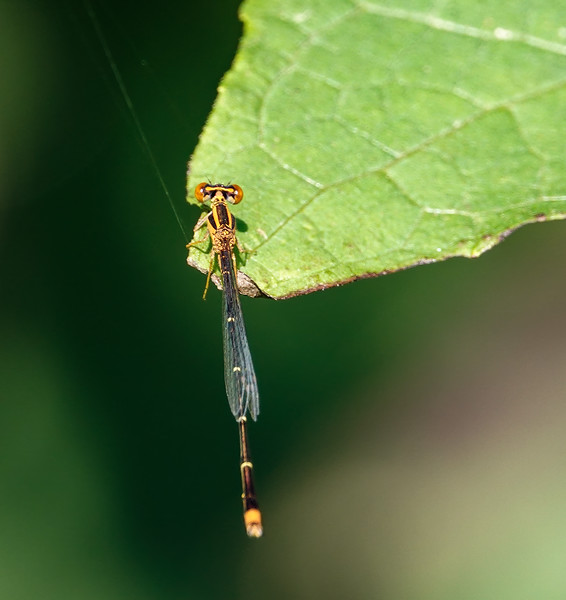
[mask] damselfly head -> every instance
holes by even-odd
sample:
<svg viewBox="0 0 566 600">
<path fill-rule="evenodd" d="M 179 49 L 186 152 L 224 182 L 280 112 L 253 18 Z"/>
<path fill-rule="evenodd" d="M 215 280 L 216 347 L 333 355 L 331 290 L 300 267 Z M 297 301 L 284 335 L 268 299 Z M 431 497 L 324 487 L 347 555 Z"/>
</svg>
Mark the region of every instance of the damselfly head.
<svg viewBox="0 0 566 600">
<path fill-rule="evenodd" d="M 197 185 L 195 189 L 195 197 L 199 202 L 212 201 L 213 199 L 222 200 L 234 204 L 238 204 L 243 198 L 243 191 L 241 187 L 235 184 L 226 185 L 220 184 L 212 184 L 204 182 Z"/>
</svg>

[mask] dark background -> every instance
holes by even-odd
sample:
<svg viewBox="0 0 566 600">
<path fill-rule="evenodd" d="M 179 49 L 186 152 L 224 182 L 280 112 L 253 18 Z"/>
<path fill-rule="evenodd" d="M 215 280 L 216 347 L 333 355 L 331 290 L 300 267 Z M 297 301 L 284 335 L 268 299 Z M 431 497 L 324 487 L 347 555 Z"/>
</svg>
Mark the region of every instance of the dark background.
<svg viewBox="0 0 566 600">
<path fill-rule="evenodd" d="M 167 201 L 82 3 L 1 2 L 0 49 L 3 78 L 0 111 L 0 593 L 2 598 L 77 600 L 107 598 L 394 598 L 563 597 L 566 590 L 563 560 L 566 550 L 564 459 L 566 327 L 564 269 L 565 225 L 558 222 L 525 227 L 479 260 L 456 259 L 283 302 L 242 299 L 248 333 L 262 395 L 262 415 L 250 429 L 266 531 L 263 540 L 247 540 L 241 518 L 236 426 L 227 405 L 223 384 L 219 294 L 214 288 L 202 303 L 203 276 L 185 265 L 185 238 Z M 200 213 L 184 203 L 185 167 L 214 100 L 216 87 L 234 56 L 241 31 L 236 2 L 213 0 L 203 4 L 186 2 L 95 4 L 95 11 L 182 223 L 189 232 Z"/>
</svg>

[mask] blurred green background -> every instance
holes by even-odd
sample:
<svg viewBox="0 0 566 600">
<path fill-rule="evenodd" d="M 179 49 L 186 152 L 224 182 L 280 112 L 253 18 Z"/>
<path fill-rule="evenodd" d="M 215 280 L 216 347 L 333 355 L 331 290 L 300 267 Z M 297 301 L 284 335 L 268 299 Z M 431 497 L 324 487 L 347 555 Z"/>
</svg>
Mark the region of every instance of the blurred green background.
<svg viewBox="0 0 566 600">
<path fill-rule="evenodd" d="M 456 259 L 283 302 L 242 299 L 262 397 L 262 415 L 250 428 L 266 534 L 260 541 L 246 539 L 241 518 L 236 426 L 227 405 L 223 384 L 219 293 L 213 289 L 202 303 L 204 276 L 186 267 L 185 239 L 142 147 L 82 3 L 0 2 L 1 95 L 0 100 L 0 598 L 13 599 L 213 599 L 217 598 L 556 599 L 566 598 L 566 369 L 566 325 L 564 267 L 566 224 L 558 222 L 525 227 L 479 260 Z M 205 3 L 114 3 L 94 7 L 185 228 L 190 231 L 199 213 L 184 203 L 185 168 L 215 96 L 215 88 L 233 58 L 241 31 L 235 1 L 211 0 Z"/>
</svg>

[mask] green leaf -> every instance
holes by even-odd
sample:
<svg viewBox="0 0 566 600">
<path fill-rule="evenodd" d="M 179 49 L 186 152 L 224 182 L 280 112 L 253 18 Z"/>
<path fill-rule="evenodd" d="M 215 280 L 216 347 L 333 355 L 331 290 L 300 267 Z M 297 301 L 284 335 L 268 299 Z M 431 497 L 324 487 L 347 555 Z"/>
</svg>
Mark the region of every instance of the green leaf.
<svg viewBox="0 0 566 600">
<path fill-rule="evenodd" d="M 439 3 L 435 9 L 422 0 L 383 2 L 336 0 L 247 0 L 240 11 L 246 28 L 235 62 L 219 88 L 218 98 L 191 162 L 188 198 L 193 203 L 192 189 L 201 181 L 238 183 L 245 191 L 244 201 L 234 209 L 241 244 L 252 252 L 239 267 L 268 296 L 283 298 L 454 256 L 477 257 L 522 224 L 566 217 L 566 7 L 560 2 L 544 0 L 535 3 L 457 0 Z M 206 270 L 208 256 L 193 248 L 189 263 Z"/>
</svg>

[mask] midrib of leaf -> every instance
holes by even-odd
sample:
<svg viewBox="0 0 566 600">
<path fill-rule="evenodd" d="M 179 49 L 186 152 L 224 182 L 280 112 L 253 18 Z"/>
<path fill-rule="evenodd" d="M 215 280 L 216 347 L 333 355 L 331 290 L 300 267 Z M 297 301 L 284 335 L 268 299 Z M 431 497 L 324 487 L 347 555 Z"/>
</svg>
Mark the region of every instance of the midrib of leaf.
<svg viewBox="0 0 566 600">
<path fill-rule="evenodd" d="M 531 47 L 566 56 L 566 45 L 550 41 L 534 36 L 501 27 L 497 27 L 492 30 L 483 29 L 458 23 L 423 13 L 385 6 L 357 0 L 356 5 L 370 13 L 377 14 L 386 17 L 423 24 L 438 30 L 476 38 L 488 41 L 522 43 Z"/>
</svg>

